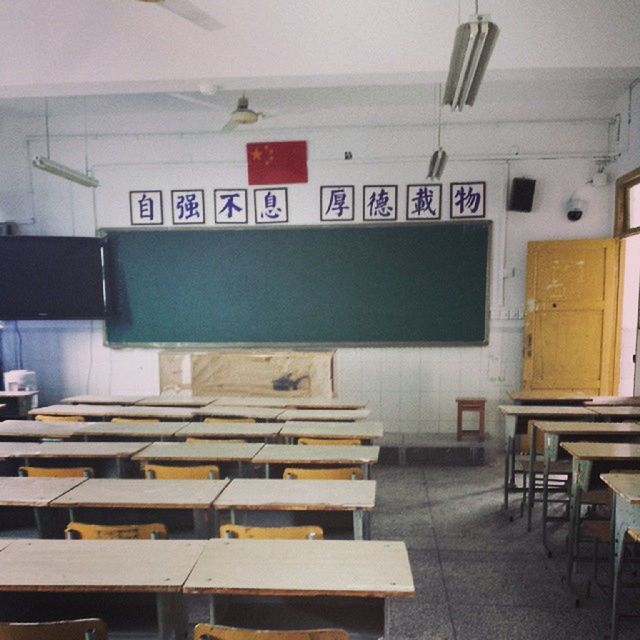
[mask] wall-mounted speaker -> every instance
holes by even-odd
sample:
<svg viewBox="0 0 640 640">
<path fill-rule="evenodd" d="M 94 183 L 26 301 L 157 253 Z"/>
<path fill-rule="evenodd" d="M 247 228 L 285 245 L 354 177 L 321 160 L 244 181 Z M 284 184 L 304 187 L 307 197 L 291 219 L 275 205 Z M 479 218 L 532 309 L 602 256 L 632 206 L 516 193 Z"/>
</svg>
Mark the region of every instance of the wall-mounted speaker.
<svg viewBox="0 0 640 640">
<path fill-rule="evenodd" d="M 512 211 L 531 212 L 534 197 L 536 180 L 525 178 L 514 178 L 512 181 L 508 205 L 508 210 Z"/>
</svg>

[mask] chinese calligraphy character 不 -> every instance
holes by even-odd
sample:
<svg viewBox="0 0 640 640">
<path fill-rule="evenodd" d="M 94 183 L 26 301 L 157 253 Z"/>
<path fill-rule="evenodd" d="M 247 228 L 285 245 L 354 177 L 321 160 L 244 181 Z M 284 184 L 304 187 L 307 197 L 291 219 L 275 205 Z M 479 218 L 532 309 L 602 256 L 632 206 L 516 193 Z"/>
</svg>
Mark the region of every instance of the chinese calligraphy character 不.
<svg viewBox="0 0 640 640">
<path fill-rule="evenodd" d="M 240 212 L 244 209 L 236 204 L 235 200 L 240 197 L 240 193 L 230 193 L 226 194 L 221 194 L 220 198 L 225 202 L 220 211 L 221 214 L 226 214 L 227 218 L 231 219 L 235 212 Z"/>
</svg>

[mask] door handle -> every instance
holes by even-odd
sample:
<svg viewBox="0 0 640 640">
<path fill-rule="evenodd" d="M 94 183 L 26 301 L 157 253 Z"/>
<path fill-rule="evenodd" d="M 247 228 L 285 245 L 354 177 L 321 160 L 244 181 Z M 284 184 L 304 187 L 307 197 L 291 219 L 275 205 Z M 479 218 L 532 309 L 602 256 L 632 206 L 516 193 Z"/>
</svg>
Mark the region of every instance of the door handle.
<svg viewBox="0 0 640 640">
<path fill-rule="evenodd" d="M 526 357 L 532 357 L 532 335 L 530 332 L 527 336 Z"/>
</svg>

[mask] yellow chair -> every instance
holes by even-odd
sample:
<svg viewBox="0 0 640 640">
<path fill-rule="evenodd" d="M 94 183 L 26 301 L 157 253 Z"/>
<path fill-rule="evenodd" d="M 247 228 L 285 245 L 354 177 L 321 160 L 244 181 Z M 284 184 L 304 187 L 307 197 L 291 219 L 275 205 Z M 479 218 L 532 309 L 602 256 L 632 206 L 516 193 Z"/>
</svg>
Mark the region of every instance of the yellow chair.
<svg viewBox="0 0 640 640">
<path fill-rule="evenodd" d="M 70 522 L 65 529 L 65 539 L 165 539 L 167 536 L 167 530 L 165 525 L 161 523 L 131 525 L 127 524 L 121 525 L 112 525 L 90 524 L 75 522 Z"/>
<path fill-rule="evenodd" d="M 305 468 L 285 468 L 283 475 L 283 479 L 305 479 L 324 480 L 335 479 L 333 480 L 344 479 L 359 480 L 363 478 L 362 470 L 358 467 L 339 467 L 335 468 L 315 468 L 311 469 Z"/>
<path fill-rule="evenodd" d="M 154 464 L 144 464 L 142 467 L 143 472 L 146 479 L 219 479 L 220 475 L 219 467 L 215 465 L 177 466 Z"/>
<path fill-rule="evenodd" d="M 194 640 L 349 640 L 349 635 L 346 631 L 339 629 L 321 629 L 293 631 L 259 630 L 254 630 L 223 626 L 204 624 L 196 624 L 194 631 Z"/>
<path fill-rule="evenodd" d="M 161 421 L 156 418 L 134 418 L 118 417 L 114 417 L 110 419 L 112 423 L 137 423 L 135 422 L 146 423 L 151 422 L 156 423 Z"/>
<path fill-rule="evenodd" d="M 217 438 L 213 438 L 187 437 L 185 442 L 190 444 L 209 443 L 246 443 L 246 439 L 233 439 Z"/>
<path fill-rule="evenodd" d="M 231 417 L 208 417 L 203 420 L 203 422 L 208 423 L 255 423 L 257 420 L 249 418 Z"/>
<path fill-rule="evenodd" d="M 18 475 L 24 477 L 81 477 L 90 478 L 94 477 L 94 471 L 92 467 L 45 467 L 21 466 L 18 470 Z"/>
<path fill-rule="evenodd" d="M 104 622 L 97 618 L 35 623 L 18 623 L 4 622 L 0 623 L 0 640 L 107 640 L 107 628 Z"/>
<path fill-rule="evenodd" d="M 81 416 L 72 415 L 74 416 L 50 415 L 40 414 L 35 416 L 35 421 L 52 422 L 85 422 L 85 417 Z"/>
<path fill-rule="evenodd" d="M 323 445 L 346 446 L 354 446 L 361 445 L 362 441 L 357 438 L 341 438 L 337 439 L 331 438 L 318 438 L 302 437 L 297 440 L 298 445 Z"/>
<path fill-rule="evenodd" d="M 318 526 L 299 526 L 277 527 L 256 527 L 227 524 L 220 526 L 220 538 L 227 538 L 250 539 L 303 539 L 318 540 L 324 538 L 324 533 L 322 528 Z"/>
</svg>

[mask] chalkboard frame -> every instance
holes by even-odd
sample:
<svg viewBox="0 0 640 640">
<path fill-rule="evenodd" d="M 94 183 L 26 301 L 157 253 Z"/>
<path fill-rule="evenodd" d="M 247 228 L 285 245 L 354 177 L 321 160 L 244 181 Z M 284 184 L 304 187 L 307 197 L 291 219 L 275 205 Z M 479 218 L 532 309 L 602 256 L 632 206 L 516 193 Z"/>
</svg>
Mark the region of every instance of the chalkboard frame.
<svg viewBox="0 0 640 640">
<path fill-rule="evenodd" d="M 484 337 L 480 340 L 375 341 L 299 341 L 283 342 L 275 341 L 247 342 L 151 341 L 147 342 L 125 341 L 110 341 L 108 334 L 108 322 L 113 313 L 108 314 L 103 326 L 103 344 L 111 348 L 170 348 L 178 350 L 237 349 L 274 349 L 279 350 L 283 348 L 300 350 L 315 349 L 395 347 L 393 348 L 424 347 L 470 347 L 485 346 L 489 344 L 490 295 L 492 252 L 492 221 L 484 219 L 463 220 L 441 220 L 394 223 L 375 223 L 287 225 L 258 225 L 218 228 L 214 226 L 196 229 L 203 233 L 230 232 L 242 233 L 249 228 L 266 234 L 295 229 L 321 229 L 326 228 L 345 229 L 349 228 L 363 230 L 375 228 L 420 228 L 442 226 L 486 227 L 486 262 L 484 304 Z M 99 228 L 96 235 L 107 241 L 110 233 L 146 233 L 143 228 L 120 227 L 116 228 Z M 149 228 L 147 232 L 187 233 L 194 232 L 194 228 L 189 229 L 165 226 Z M 109 298 L 114 301 L 115 297 L 108 291 Z"/>
</svg>

